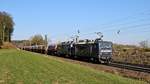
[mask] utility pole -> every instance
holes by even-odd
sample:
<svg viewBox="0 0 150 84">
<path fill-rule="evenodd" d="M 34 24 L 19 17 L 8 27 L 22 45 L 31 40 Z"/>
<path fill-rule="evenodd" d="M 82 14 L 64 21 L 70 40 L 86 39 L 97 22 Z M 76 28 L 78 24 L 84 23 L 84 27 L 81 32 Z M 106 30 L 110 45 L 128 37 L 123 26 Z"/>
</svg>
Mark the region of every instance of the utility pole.
<svg viewBox="0 0 150 84">
<path fill-rule="evenodd" d="M 77 35 L 75 35 L 75 38 L 77 44 L 79 41 L 80 32 L 78 28 Z"/>
<path fill-rule="evenodd" d="M 47 48 L 48 45 L 48 42 L 47 35 L 45 35 L 45 40 L 44 44 Z"/>
<path fill-rule="evenodd" d="M 44 42 L 45 48 L 45 52 L 43 53 L 47 54 L 48 44 L 48 39 L 46 34 L 45 37 Z"/>
<path fill-rule="evenodd" d="M 3 43 L 3 31 L 1 27 L 0 30 L 0 47 Z"/>
<path fill-rule="evenodd" d="M 100 40 L 102 40 L 103 36 L 101 32 L 95 32 L 99 37 Z"/>
<path fill-rule="evenodd" d="M 76 43 L 80 42 L 79 41 L 79 36 L 77 34 L 75 37 Z"/>
</svg>

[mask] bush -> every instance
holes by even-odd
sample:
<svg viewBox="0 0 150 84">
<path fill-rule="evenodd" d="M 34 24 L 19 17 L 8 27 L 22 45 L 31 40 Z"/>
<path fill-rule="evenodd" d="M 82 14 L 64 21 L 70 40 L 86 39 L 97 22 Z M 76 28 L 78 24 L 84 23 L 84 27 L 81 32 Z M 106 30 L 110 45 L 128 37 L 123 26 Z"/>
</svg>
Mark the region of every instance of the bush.
<svg viewBox="0 0 150 84">
<path fill-rule="evenodd" d="M 150 52 L 150 48 L 144 48 L 145 53 L 146 52 Z"/>
<path fill-rule="evenodd" d="M 148 48 L 142 48 L 134 46 L 130 45 L 132 46 L 128 45 L 120 45 L 118 44 L 117 46 L 117 44 L 113 46 L 113 51 L 114 49 L 113 56 L 113 60 L 119 62 L 124 62 L 134 64 L 135 64 L 150 65 L 150 49 Z"/>
<path fill-rule="evenodd" d="M 7 42 L 4 42 L 2 46 L 0 47 L 3 49 L 13 49 L 17 47 L 15 46 L 11 43 Z"/>
</svg>

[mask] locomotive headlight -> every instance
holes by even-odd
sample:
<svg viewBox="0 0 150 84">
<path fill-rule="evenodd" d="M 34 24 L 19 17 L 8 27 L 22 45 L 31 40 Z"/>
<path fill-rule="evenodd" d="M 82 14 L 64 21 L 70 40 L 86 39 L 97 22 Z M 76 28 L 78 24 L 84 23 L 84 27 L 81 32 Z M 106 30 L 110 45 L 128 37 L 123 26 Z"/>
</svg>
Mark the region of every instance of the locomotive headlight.
<svg viewBox="0 0 150 84">
<path fill-rule="evenodd" d="M 106 57 L 102 57 L 102 59 L 106 59 Z"/>
<path fill-rule="evenodd" d="M 101 52 L 112 52 L 112 50 L 101 50 Z"/>
</svg>

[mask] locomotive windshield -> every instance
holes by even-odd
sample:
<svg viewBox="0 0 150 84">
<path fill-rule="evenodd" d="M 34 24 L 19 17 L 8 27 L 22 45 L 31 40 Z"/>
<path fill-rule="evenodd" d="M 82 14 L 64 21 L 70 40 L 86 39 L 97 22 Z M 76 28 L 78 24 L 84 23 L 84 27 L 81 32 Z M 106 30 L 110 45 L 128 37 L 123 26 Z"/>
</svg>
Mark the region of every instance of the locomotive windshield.
<svg viewBox="0 0 150 84">
<path fill-rule="evenodd" d="M 101 42 L 100 44 L 100 48 L 103 49 L 112 49 L 112 43 L 110 42 Z"/>
</svg>

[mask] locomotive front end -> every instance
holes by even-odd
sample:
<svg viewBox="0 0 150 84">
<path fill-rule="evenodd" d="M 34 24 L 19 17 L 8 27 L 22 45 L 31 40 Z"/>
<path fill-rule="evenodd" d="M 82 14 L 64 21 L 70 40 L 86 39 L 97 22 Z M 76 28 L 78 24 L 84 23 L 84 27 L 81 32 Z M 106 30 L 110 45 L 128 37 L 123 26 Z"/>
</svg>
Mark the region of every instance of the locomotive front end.
<svg viewBox="0 0 150 84">
<path fill-rule="evenodd" d="M 112 54 L 112 42 L 105 41 L 101 41 L 100 43 L 99 41 L 99 59 L 105 63 L 110 63 L 111 62 Z"/>
</svg>

